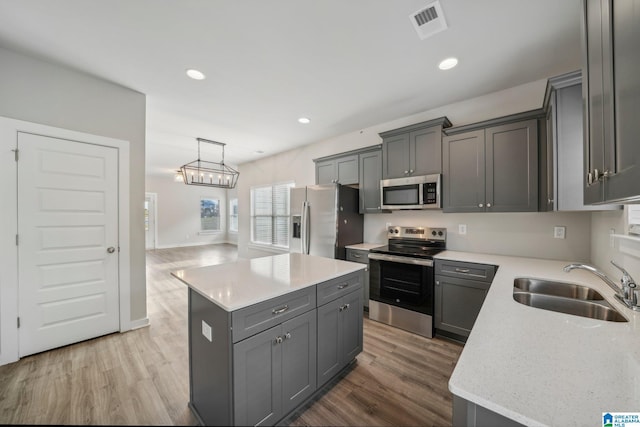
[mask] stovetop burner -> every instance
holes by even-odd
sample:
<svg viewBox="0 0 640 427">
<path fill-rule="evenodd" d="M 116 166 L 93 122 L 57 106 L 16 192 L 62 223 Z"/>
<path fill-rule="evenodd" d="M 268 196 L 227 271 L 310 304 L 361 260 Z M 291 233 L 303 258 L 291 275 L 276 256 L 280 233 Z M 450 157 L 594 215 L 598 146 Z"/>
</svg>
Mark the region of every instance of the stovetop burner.
<svg viewBox="0 0 640 427">
<path fill-rule="evenodd" d="M 393 226 L 388 228 L 388 245 L 369 250 L 370 252 L 429 259 L 438 253 L 446 249 L 446 229 L 441 228 L 411 227 Z"/>
</svg>

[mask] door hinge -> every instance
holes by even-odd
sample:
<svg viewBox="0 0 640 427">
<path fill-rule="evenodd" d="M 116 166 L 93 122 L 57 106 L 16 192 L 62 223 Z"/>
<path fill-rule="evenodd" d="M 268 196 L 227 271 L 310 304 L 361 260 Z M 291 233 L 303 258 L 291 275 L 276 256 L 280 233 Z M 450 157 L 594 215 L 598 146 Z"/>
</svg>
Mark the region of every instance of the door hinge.
<svg viewBox="0 0 640 427">
<path fill-rule="evenodd" d="M 17 317 L 17 328 L 20 328 L 20 317 Z"/>
<path fill-rule="evenodd" d="M 19 236 L 20 235 L 16 234 L 16 246 L 20 245 L 19 244 Z"/>
<path fill-rule="evenodd" d="M 15 161 L 18 162 L 19 160 L 19 149 L 16 149 L 12 150 L 14 153 L 15 157 Z"/>
</svg>

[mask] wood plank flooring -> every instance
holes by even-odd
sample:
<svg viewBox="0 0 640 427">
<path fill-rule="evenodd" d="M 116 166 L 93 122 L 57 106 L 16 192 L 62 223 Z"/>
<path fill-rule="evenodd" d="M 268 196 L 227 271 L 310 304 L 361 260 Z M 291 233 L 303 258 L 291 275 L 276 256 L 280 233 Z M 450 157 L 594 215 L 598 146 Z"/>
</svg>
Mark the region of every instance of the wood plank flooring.
<svg viewBox="0 0 640 427">
<path fill-rule="evenodd" d="M 147 251 L 147 291 L 150 326 L 122 334 L 117 333 L 23 358 L 18 362 L 0 367 L 0 424 L 153 425 L 197 425 L 188 407 L 187 291 L 185 286 L 170 276 L 169 272 L 177 269 L 228 262 L 237 259 L 235 246 L 230 245 L 211 245 L 196 247 Z M 448 379 L 462 350 L 461 345 L 440 339 L 427 339 L 364 318 L 364 349 L 353 368 L 332 388 L 287 420 L 290 425 L 421 425 L 451 425 L 451 396 L 447 388 Z"/>
</svg>

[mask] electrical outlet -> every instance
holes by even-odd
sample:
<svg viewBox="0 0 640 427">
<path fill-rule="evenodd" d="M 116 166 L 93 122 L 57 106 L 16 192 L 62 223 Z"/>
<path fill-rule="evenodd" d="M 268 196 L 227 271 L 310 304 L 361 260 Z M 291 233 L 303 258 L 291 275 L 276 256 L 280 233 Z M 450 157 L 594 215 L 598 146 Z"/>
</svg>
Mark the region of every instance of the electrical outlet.
<svg viewBox="0 0 640 427">
<path fill-rule="evenodd" d="M 466 235 L 467 231 L 467 227 L 466 224 L 459 224 L 458 227 L 458 231 L 460 235 Z"/>
<path fill-rule="evenodd" d="M 566 227 L 564 226 L 555 226 L 554 229 L 554 238 L 561 239 L 565 239 Z"/>
<path fill-rule="evenodd" d="M 202 321 L 202 333 L 205 338 L 211 342 L 212 342 L 212 329 L 210 325 L 209 325 L 204 321 Z"/>
</svg>

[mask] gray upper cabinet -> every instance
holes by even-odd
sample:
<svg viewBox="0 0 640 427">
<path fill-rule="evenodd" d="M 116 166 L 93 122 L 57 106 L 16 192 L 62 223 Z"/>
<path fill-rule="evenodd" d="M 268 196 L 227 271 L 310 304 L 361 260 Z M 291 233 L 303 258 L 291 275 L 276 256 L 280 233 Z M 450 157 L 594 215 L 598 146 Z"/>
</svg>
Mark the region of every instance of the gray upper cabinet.
<svg viewBox="0 0 640 427">
<path fill-rule="evenodd" d="M 640 130 L 640 121 L 637 116 L 640 105 L 640 57 L 636 48 L 640 43 L 640 10 L 635 0 L 583 0 L 583 97 L 585 104 L 584 172 L 584 203 L 596 203 L 638 201 L 640 196 L 640 145 L 637 141 Z"/>
<path fill-rule="evenodd" d="M 316 164 L 316 184 L 322 184 L 339 183 L 345 185 L 359 184 L 359 159 L 357 154 L 351 154 L 342 156 L 333 156 L 319 160 L 315 160 Z"/>
<path fill-rule="evenodd" d="M 431 174 L 439 174 L 442 170 L 442 150 L 441 146 L 443 129 L 452 126 L 446 117 L 440 118 L 385 132 L 379 134 L 383 140 L 382 147 L 382 175 L 384 179 Z"/>
<path fill-rule="evenodd" d="M 549 79 L 545 96 L 545 108 L 547 112 L 546 123 L 546 143 L 541 144 L 541 164 L 540 211 L 570 211 L 619 209 L 620 205 L 585 205 L 583 199 L 584 176 L 583 171 L 583 128 L 584 124 L 582 106 L 582 78 L 580 70 Z"/>
<path fill-rule="evenodd" d="M 379 145 L 374 150 L 360 153 L 359 158 L 359 199 L 360 203 L 359 210 L 361 214 L 386 212 L 381 209 L 380 196 L 380 181 L 382 178 L 382 151 Z"/>
<path fill-rule="evenodd" d="M 543 112 L 537 110 L 503 118 L 457 128 L 446 131 L 447 135 L 443 140 L 443 212 L 529 212 L 538 211 L 538 117 L 543 117 Z"/>
</svg>

